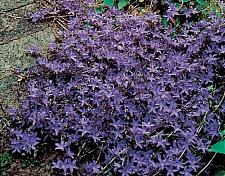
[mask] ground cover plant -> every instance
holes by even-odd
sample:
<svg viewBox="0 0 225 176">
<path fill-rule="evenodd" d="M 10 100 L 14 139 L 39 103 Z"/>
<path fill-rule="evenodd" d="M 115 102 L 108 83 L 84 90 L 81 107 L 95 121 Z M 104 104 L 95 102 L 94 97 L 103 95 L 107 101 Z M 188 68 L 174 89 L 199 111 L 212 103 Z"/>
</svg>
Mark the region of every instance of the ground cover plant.
<svg viewBox="0 0 225 176">
<path fill-rule="evenodd" d="M 155 0 L 95 0 L 89 0 L 90 4 L 89 5 L 95 7 L 96 11 L 101 13 L 105 11 L 109 7 L 116 7 L 122 10 L 128 10 L 129 13 L 136 14 L 144 14 L 149 12 L 149 11 L 153 12 L 157 12 L 162 18 L 161 20 L 164 26 L 172 25 L 178 27 L 183 23 L 187 21 L 192 22 L 192 23 L 198 21 L 203 18 L 207 18 L 210 13 L 215 13 L 218 17 L 222 17 L 224 15 L 224 11 L 225 7 L 224 2 L 220 0 L 216 1 L 212 0 L 163 0 L 159 1 Z M 71 1 L 66 1 L 66 3 L 63 1 L 50 1 L 44 0 L 46 7 L 32 15 L 32 21 L 35 22 L 43 19 L 47 17 L 54 18 L 63 14 L 67 14 L 73 15 L 74 10 L 71 5 Z"/>
<path fill-rule="evenodd" d="M 199 173 L 209 161 L 204 157 L 209 155 L 208 150 L 212 144 L 221 139 L 218 130 L 223 128 L 225 105 L 224 101 L 225 34 L 225 19 L 212 14 L 208 18 L 192 24 L 188 20 L 180 24 L 182 31 L 169 25 L 166 29 L 161 22 L 161 16 L 150 12 L 143 15 L 133 15 L 122 11 L 115 7 L 109 7 L 102 13 L 97 12 L 91 2 L 74 3 L 73 1 L 64 0 L 56 2 L 58 9 L 40 11 L 32 16 L 33 22 L 52 14 L 68 13 L 68 23 L 65 29 L 58 30 L 58 41 L 50 44 L 48 54 L 43 56 L 37 46 L 33 46 L 28 52 L 36 58 L 37 66 L 29 70 L 28 95 L 19 109 L 13 108 L 7 109 L 11 119 L 11 126 L 8 128 L 12 152 L 24 155 L 39 155 L 47 145 L 48 149 L 54 151 L 55 155 L 52 165 L 56 175 L 168 175 L 194 175 Z M 165 17 L 172 20 L 177 11 L 170 10 Z M 204 169 L 205 174 L 210 171 Z"/>
<path fill-rule="evenodd" d="M 3 153 L 0 157 L 0 172 L 2 176 L 6 176 L 7 175 L 7 171 L 13 162 L 13 158 L 11 154 L 9 153 Z"/>
</svg>

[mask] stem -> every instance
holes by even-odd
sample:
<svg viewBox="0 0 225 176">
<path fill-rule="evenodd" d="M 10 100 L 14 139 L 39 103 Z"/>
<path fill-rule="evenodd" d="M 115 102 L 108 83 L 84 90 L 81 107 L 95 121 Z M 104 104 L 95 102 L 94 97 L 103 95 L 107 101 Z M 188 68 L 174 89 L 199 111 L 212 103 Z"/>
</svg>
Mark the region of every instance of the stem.
<svg viewBox="0 0 225 176">
<path fill-rule="evenodd" d="M 0 130 L 0 132 L 8 125 L 5 124 Z"/>
<path fill-rule="evenodd" d="M 223 102 L 225 98 L 225 92 L 224 92 L 222 97 L 219 103 L 216 107 L 214 111 L 209 114 L 210 115 L 212 115 L 212 113 L 217 111 Z M 203 126 L 205 120 L 207 116 L 207 111 L 204 117 L 197 130 L 198 134 L 200 132 Z"/>
<path fill-rule="evenodd" d="M 103 147 L 103 143 L 102 146 L 101 146 L 99 154 L 97 159 L 97 163 L 98 163 L 102 152 Z"/>
<path fill-rule="evenodd" d="M 119 156 L 115 156 L 115 157 L 111 159 L 109 163 L 99 172 L 97 176 L 99 176 L 111 163 Z M 107 170 L 107 172 L 108 172 L 108 171 Z"/>
<path fill-rule="evenodd" d="M 225 90 L 224 93 L 221 99 L 221 100 L 214 111 L 214 112 L 218 110 L 218 109 L 221 105 L 223 102 L 225 98 Z"/>
<path fill-rule="evenodd" d="M 97 149 L 94 149 L 89 152 L 79 157 L 81 158 L 81 159 L 95 151 Z"/>
<path fill-rule="evenodd" d="M 205 120 L 207 116 L 207 112 L 206 112 L 204 117 L 199 126 L 197 130 L 197 133 L 201 133 L 200 132 L 203 126 Z M 225 90 L 224 93 L 219 103 L 215 109 L 215 110 L 208 115 L 210 115 L 214 112 L 216 112 L 220 106 L 223 102 L 225 98 Z M 186 150 L 187 149 L 185 149 L 180 156 L 179 159 L 181 159 L 184 154 Z M 207 164 L 205 168 L 202 168 L 204 169 L 208 166 Z M 199 173 L 203 172 L 203 170 L 199 172 Z M 212 158 L 213 159 L 215 156 Z M 210 164 L 209 162 L 208 164 Z M 211 160 L 210 161 L 211 163 Z"/>
<path fill-rule="evenodd" d="M 211 159 L 201 171 L 200 170 L 196 176 L 198 176 L 208 167 L 215 157 L 217 153 L 215 153 Z"/>
<path fill-rule="evenodd" d="M 80 155 L 82 150 L 86 144 L 86 142 L 84 142 L 84 143 L 81 148 L 81 149 L 78 153 L 78 158 Z"/>
</svg>

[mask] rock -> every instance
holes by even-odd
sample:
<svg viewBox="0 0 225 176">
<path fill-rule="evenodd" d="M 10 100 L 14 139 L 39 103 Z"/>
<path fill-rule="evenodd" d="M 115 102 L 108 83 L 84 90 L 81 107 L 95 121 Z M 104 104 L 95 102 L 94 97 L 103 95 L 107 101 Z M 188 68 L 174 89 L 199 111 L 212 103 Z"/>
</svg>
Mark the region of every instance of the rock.
<svg viewBox="0 0 225 176">
<path fill-rule="evenodd" d="M 14 9 L 19 8 L 23 6 L 30 5 L 28 4 L 33 4 L 34 2 L 34 0 L 1 0 L 0 3 L 0 11 L 9 11 Z"/>
<path fill-rule="evenodd" d="M 14 74 L 12 70 L 19 67 L 28 68 L 34 65 L 34 58 L 27 56 L 25 51 L 32 45 L 30 44 L 36 44 L 40 47 L 42 51 L 46 50 L 49 43 L 54 40 L 54 36 L 51 27 L 47 24 L 43 23 L 37 24 L 33 24 L 25 17 L 31 12 L 37 10 L 35 4 L 32 4 L 21 7 L 19 6 L 31 3 L 33 1 L 27 0 L 4 0 L 0 2 L 0 9 L 5 8 L 14 10 L 0 14 L 0 104 L 2 104 L 4 108 L 8 105 L 16 105 L 23 96 L 19 96 L 17 95 L 20 88 L 18 82 L 18 77 Z M 0 107 L 0 118 L 3 113 Z"/>
</svg>

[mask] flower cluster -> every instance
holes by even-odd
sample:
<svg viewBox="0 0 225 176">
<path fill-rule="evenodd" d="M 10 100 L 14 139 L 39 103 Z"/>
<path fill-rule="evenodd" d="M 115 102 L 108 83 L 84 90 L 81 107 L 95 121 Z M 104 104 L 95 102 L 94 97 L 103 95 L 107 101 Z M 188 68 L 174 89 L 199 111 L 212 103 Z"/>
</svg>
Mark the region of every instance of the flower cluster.
<svg viewBox="0 0 225 176">
<path fill-rule="evenodd" d="M 187 23 L 182 26 L 182 31 L 177 31 L 172 28 L 165 29 L 160 23 L 160 17 L 153 13 L 142 16 L 132 16 L 113 8 L 102 14 L 97 13 L 92 9 L 78 8 L 68 9 L 77 15 L 69 19 L 67 29 L 59 31 L 61 42 L 57 43 L 50 43 L 48 56 L 42 56 L 37 49 L 28 51 L 37 55 L 37 67 L 31 69 L 32 78 L 28 84 L 28 96 L 24 99 L 21 109 L 12 108 L 9 112 L 13 122 L 9 130 L 13 152 L 25 153 L 42 149 L 40 144 L 46 143 L 58 153 L 56 160 L 52 166 L 65 174 L 70 173 L 84 175 L 106 175 L 110 173 L 114 175 L 148 175 L 161 174 L 169 176 L 178 175 L 191 175 L 197 172 L 204 164 L 203 156 L 213 139 L 218 137 L 217 130 L 224 115 L 220 105 L 221 94 L 224 89 L 224 71 L 225 63 L 224 58 L 225 52 L 224 47 L 225 19 L 218 19 L 214 16 L 193 25 Z M 211 86 L 218 88 L 212 93 Z"/>
</svg>

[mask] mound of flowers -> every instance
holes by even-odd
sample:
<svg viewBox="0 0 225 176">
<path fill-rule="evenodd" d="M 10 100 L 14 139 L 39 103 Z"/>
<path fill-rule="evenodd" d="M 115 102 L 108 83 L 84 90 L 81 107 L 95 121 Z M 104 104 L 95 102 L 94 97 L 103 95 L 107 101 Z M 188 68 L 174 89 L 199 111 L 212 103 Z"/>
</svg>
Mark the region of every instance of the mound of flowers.
<svg viewBox="0 0 225 176">
<path fill-rule="evenodd" d="M 28 83 L 28 95 L 24 100 L 20 109 L 12 108 L 7 111 L 12 118 L 12 124 L 9 129 L 11 146 L 13 151 L 21 154 L 38 153 L 46 143 L 57 154 L 52 166 L 58 174 L 87 175 L 165 175 L 169 176 L 178 175 L 194 175 L 205 165 L 204 155 L 214 139 L 218 139 L 218 129 L 224 117 L 224 106 L 220 102 L 224 84 L 225 48 L 224 44 L 225 22 L 223 18 L 218 19 L 212 15 L 207 19 L 194 24 L 184 23 L 181 31 L 171 28 L 164 28 L 160 22 L 160 17 L 152 12 L 142 16 L 129 15 L 112 7 L 104 13 L 97 13 L 91 8 L 87 9 L 85 5 L 78 8 L 75 4 L 72 10 L 75 15 L 69 18 L 67 30 L 60 30 L 58 34 L 61 40 L 51 44 L 47 55 L 40 54 L 37 48 L 30 49 L 31 54 L 36 56 L 37 66 L 29 70 L 32 77 Z M 216 92 L 211 91 L 210 87 L 217 87 Z"/>
</svg>

